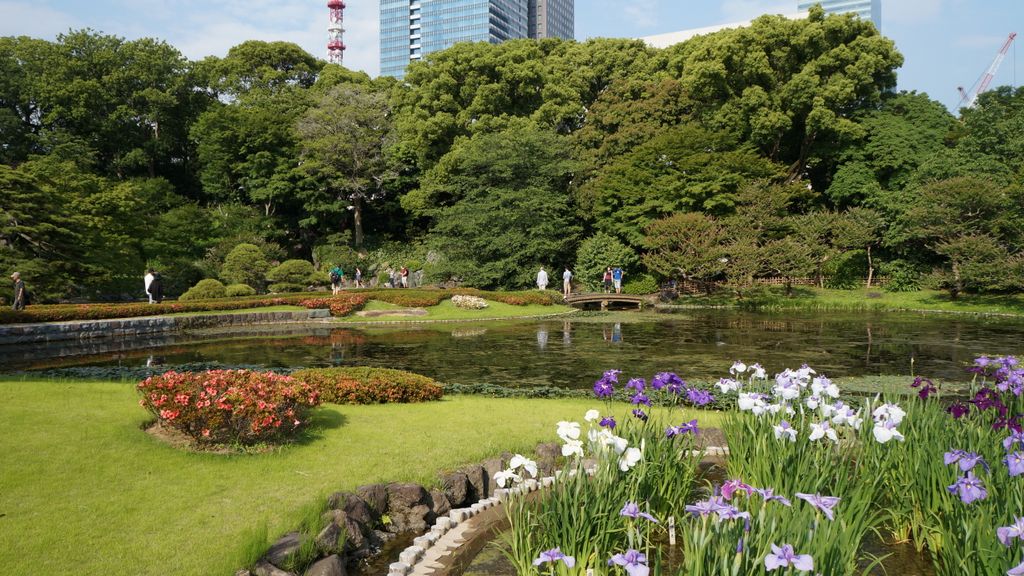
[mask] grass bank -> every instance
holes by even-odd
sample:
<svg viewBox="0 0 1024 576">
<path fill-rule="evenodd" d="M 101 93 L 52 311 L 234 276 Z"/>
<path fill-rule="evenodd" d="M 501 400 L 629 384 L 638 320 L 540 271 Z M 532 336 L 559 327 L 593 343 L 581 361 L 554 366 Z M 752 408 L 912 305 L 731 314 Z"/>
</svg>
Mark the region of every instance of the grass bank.
<svg viewBox="0 0 1024 576">
<path fill-rule="evenodd" d="M 786 296 L 781 286 L 755 290 L 739 301 L 730 294 L 706 296 L 689 296 L 678 299 L 674 304 L 682 306 L 734 306 L 750 310 L 783 311 L 920 311 L 977 314 L 996 314 L 1024 316 L 1024 294 L 994 295 L 962 295 L 955 301 L 945 292 L 930 290 L 898 293 L 875 289 L 836 290 L 807 287 L 794 288 L 793 296 Z"/>
<path fill-rule="evenodd" d="M 139 406 L 132 384 L 60 381 L 0 381 L 0 548 L 0 565 L 9 574 L 202 575 L 228 575 L 251 559 L 250 544 L 258 544 L 297 525 L 304 510 L 325 494 L 369 483 L 391 481 L 435 482 L 438 471 L 481 460 L 506 450 L 528 451 L 539 442 L 553 440 L 556 421 L 581 418 L 586 409 L 599 406 L 593 399 L 502 399 L 456 396 L 434 403 L 413 405 L 325 406 L 316 411 L 315 433 L 308 441 L 265 454 L 238 456 L 185 453 L 156 441 L 139 428 L 149 417 Z M 694 414 L 704 426 L 717 426 L 718 414 L 708 412 Z M 624 416 L 629 410 L 624 404 L 617 409 Z"/>
<path fill-rule="evenodd" d="M 423 307 L 427 314 L 420 316 L 391 316 L 361 317 L 354 314 L 334 319 L 338 322 L 355 324 L 362 323 L 376 323 L 448 321 L 497 320 L 560 314 L 574 312 L 574 308 L 562 305 L 544 305 L 536 304 L 514 305 L 488 300 L 488 307 L 477 311 L 457 307 L 449 300 L 444 300 L 436 305 Z M 363 311 L 378 312 L 398 311 L 406 308 L 386 302 L 371 300 L 362 309 Z"/>
</svg>

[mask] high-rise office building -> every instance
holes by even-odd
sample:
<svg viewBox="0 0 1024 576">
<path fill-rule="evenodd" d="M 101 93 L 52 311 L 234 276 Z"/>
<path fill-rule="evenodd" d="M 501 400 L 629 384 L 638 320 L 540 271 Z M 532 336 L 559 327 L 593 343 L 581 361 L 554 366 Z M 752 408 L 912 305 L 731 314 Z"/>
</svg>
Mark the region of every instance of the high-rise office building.
<svg viewBox="0 0 1024 576">
<path fill-rule="evenodd" d="M 573 16 L 573 0 L 380 0 L 380 56 L 381 74 L 401 78 L 410 62 L 420 60 L 424 55 L 450 47 L 458 42 L 483 42 L 499 43 L 510 39 L 555 37 L 572 38 L 574 33 Z"/>
<path fill-rule="evenodd" d="M 821 4 L 826 13 L 833 13 L 837 14 L 848 13 L 856 13 L 863 19 L 872 21 L 877 29 L 881 31 L 881 0 L 798 0 L 798 10 L 805 12 L 816 4 Z"/>
<path fill-rule="evenodd" d="M 574 38 L 574 0 L 528 0 L 529 18 L 529 36 L 536 39 L 547 38 L 557 38 L 570 39 Z"/>
</svg>

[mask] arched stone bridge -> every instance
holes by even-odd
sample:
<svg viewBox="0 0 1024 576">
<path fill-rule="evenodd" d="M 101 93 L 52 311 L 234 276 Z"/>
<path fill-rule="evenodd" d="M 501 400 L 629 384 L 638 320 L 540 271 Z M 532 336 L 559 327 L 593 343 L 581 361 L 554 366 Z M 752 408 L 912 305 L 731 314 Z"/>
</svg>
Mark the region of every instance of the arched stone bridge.
<svg viewBox="0 0 1024 576">
<path fill-rule="evenodd" d="M 609 305 L 615 304 L 636 305 L 638 309 L 642 309 L 647 302 L 647 296 L 607 293 L 573 293 L 566 300 L 567 304 L 579 308 L 583 308 L 590 304 L 598 304 L 602 310 L 607 309 Z"/>
</svg>

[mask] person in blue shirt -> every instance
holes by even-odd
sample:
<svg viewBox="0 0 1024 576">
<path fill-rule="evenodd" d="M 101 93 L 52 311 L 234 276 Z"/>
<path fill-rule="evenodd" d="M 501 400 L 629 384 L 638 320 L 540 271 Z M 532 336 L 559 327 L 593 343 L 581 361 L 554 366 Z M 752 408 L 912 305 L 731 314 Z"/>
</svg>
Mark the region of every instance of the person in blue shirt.
<svg viewBox="0 0 1024 576">
<path fill-rule="evenodd" d="M 616 294 L 622 293 L 621 292 L 623 274 L 623 270 L 619 267 L 615 267 L 612 272 L 612 278 Z"/>
</svg>

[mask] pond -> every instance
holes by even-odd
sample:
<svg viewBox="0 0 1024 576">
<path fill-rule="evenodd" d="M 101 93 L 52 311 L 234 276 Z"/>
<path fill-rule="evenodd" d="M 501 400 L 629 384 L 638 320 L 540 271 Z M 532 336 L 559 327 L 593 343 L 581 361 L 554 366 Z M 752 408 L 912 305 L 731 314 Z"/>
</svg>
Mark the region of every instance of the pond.
<svg viewBox="0 0 1024 576">
<path fill-rule="evenodd" d="M 691 379 L 719 378 L 734 359 L 761 363 L 772 373 L 807 363 L 831 377 L 917 373 L 949 380 L 966 380 L 964 366 L 979 354 L 1020 354 L 1024 338 L 1024 322 L 1016 319 L 904 313 L 830 313 L 774 314 L 716 310 L 666 314 L 623 312 L 579 317 L 486 324 L 434 324 L 357 328 L 326 328 L 321 325 L 260 333 L 210 332 L 137 341 L 108 341 L 23 349 L 0 347 L 0 366 L 14 371 L 76 366 L 132 367 L 219 364 L 231 366 L 284 367 L 347 365 L 383 366 L 415 371 L 448 383 L 518 386 L 586 387 L 606 368 L 621 368 L 626 374 L 648 376 L 669 369 Z"/>
</svg>

